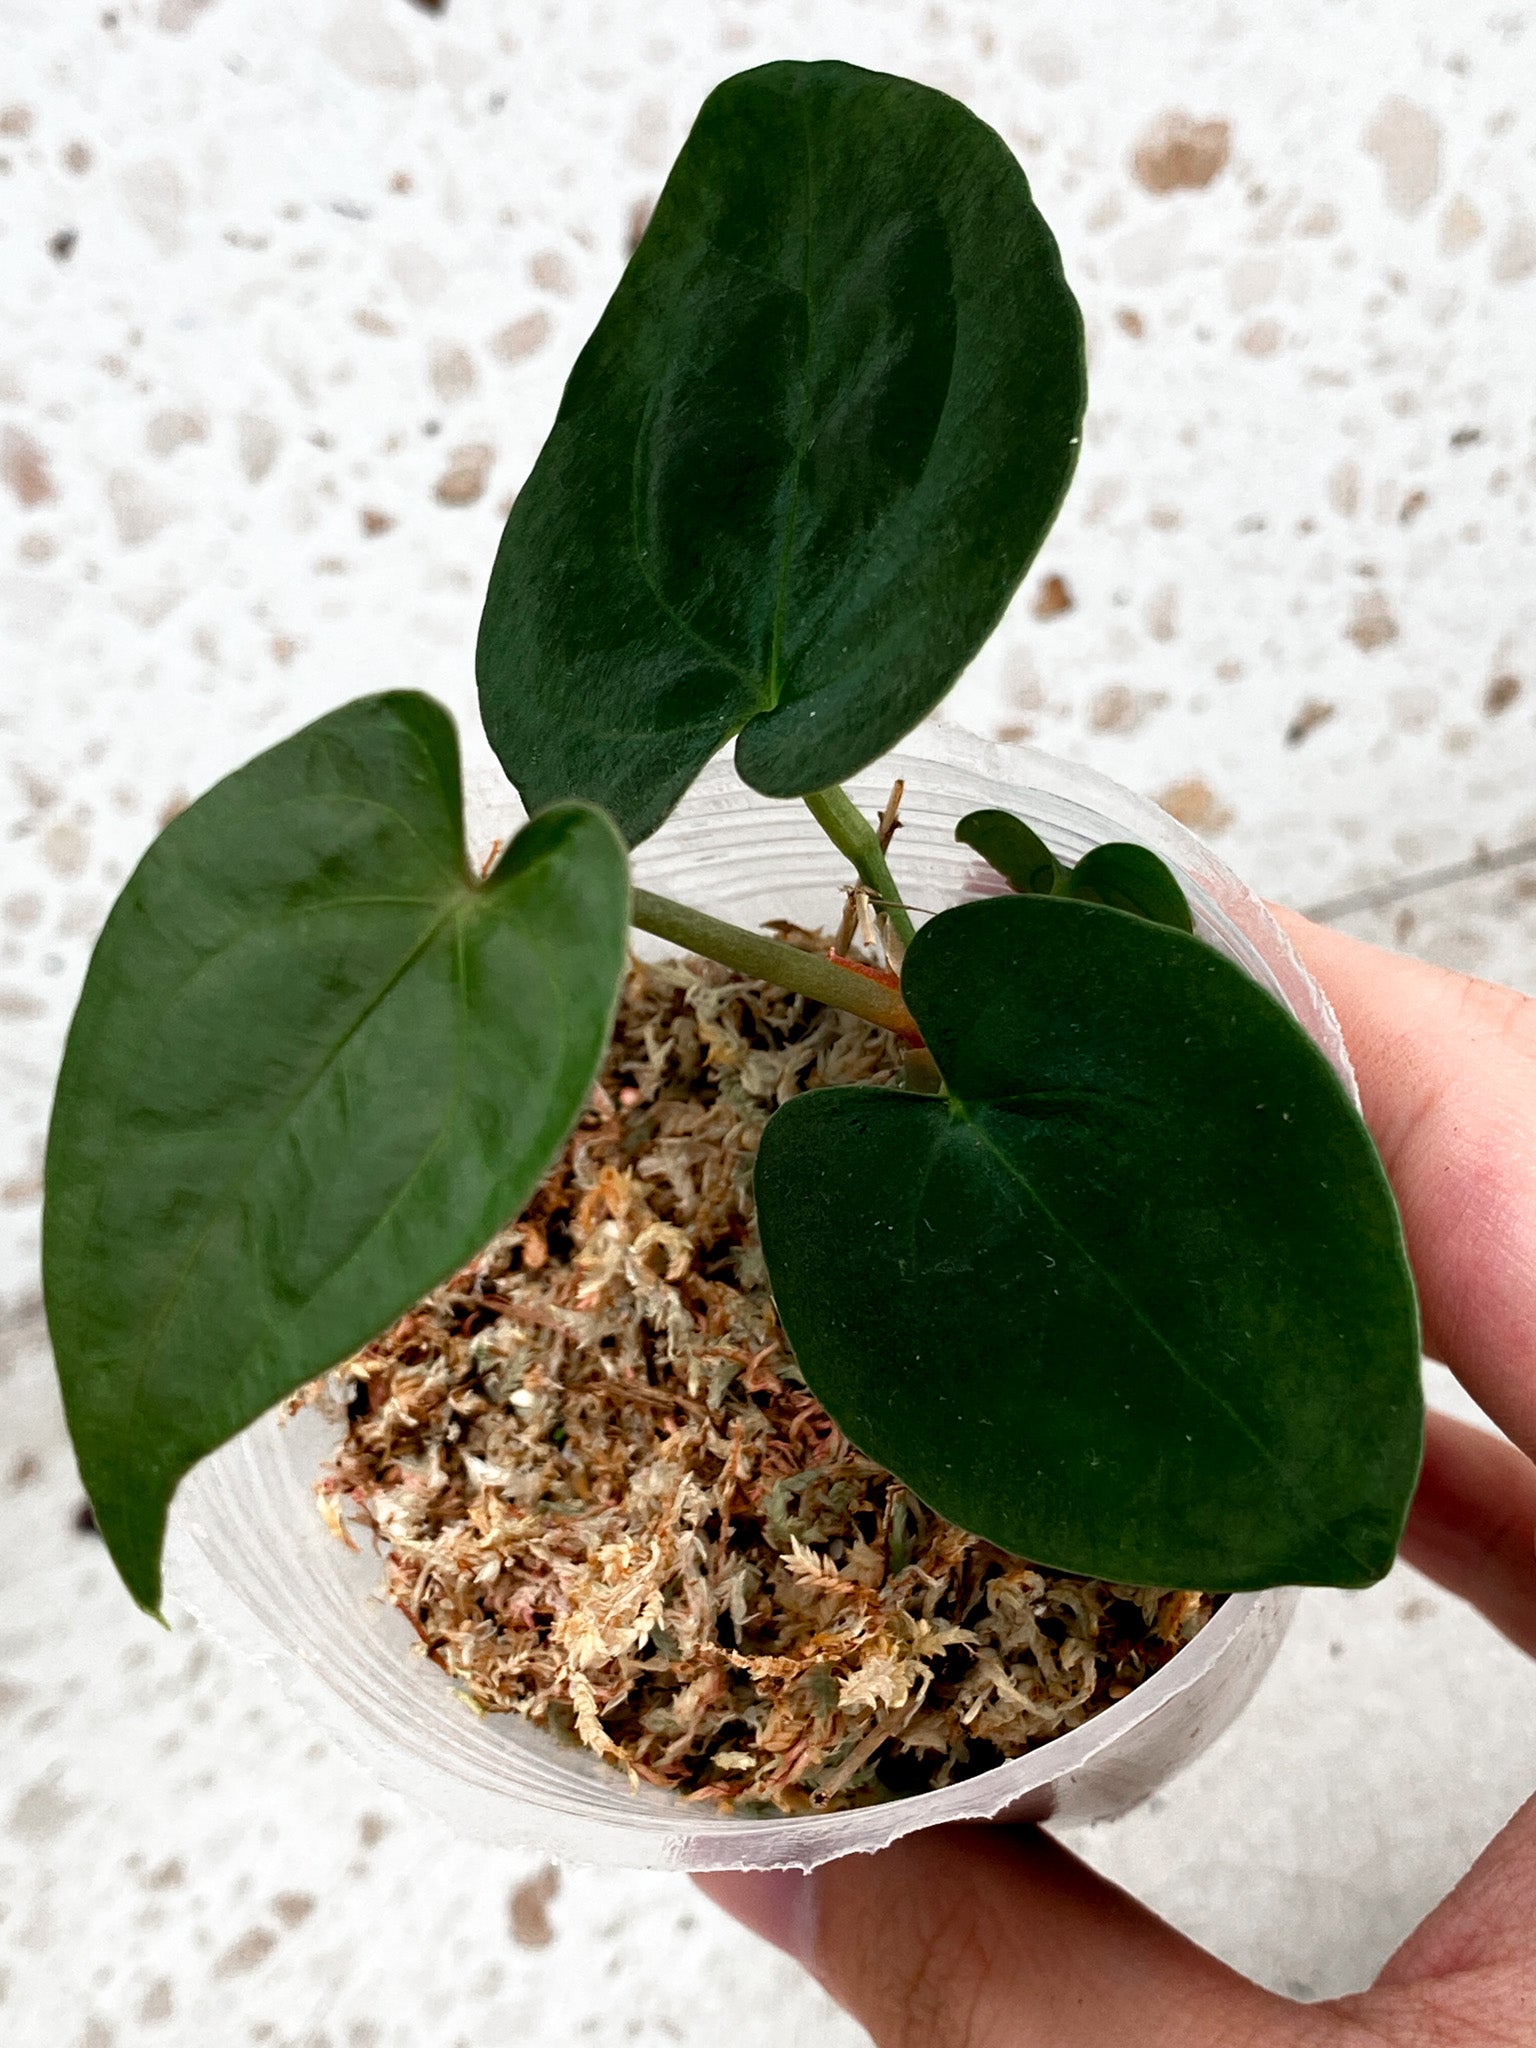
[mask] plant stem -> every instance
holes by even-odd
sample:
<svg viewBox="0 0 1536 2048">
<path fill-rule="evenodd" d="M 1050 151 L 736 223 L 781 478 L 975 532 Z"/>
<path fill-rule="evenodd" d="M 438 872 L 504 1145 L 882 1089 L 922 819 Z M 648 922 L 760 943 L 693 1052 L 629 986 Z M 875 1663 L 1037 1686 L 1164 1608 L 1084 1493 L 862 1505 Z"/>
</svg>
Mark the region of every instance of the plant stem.
<svg viewBox="0 0 1536 2048">
<path fill-rule="evenodd" d="M 916 1027 L 898 992 L 822 956 L 734 925 L 638 887 L 632 891 L 630 919 L 634 926 L 749 976 L 763 980 L 864 1019 L 916 1043 L 920 1042 Z"/>
<path fill-rule="evenodd" d="M 878 834 L 840 786 L 834 785 L 803 798 L 817 822 L 854 866 L 890 922 L 903 946 L 910 944 L 915 935 L 913 924 L 899 897 Z"/>
</svg>

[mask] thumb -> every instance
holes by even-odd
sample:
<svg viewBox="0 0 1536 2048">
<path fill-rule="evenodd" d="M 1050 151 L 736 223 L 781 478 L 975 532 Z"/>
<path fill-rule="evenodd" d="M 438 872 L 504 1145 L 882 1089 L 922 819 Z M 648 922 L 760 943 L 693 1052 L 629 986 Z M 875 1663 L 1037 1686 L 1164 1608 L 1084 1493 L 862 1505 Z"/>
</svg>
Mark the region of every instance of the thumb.
<svg viewBox="0 0 1536 2048">
<path fill-rule="evenodd" d="M 961 1825 L 920 1832 L 875 1855 L 848 1857 L 808 1875 L 786 1871 L 714 1873 L 695 1880 L 708 1895 L 747 1926 L 795 1955 L 882 2048 L 1095 2048 L 1120 2041 L 1141 2048 L 1324 2047 L 1338 2038 L 1338 2022 L 1321 2009 L 1295 2006 L 1255 1986 L 1194 1945 L 1034 1828 Z"/>
</svg>

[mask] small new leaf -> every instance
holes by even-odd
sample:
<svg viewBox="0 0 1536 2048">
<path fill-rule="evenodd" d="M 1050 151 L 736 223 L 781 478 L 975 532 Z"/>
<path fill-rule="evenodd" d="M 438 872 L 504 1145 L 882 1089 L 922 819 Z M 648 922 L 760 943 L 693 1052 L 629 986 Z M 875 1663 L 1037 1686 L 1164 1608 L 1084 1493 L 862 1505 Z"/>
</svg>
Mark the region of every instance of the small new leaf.
<svg viewBox="0 0 1536 2048">
<path fill-rule="evenodd" d="M 1105 905 L 1190 934 L 1194 929 L 1192 914 L 1180 885 L 1169 867 L 1151 850 L 1133 842 L 1109 842 L 1093 848 L 1070 870 L 1062 867 L 1034 830 L 1013 814 L 999 809 L 969 812 L 955 827 L 956 840 L 975 849 L 1016 893 L 1064 896 Z"/>
<path fill-rule="evenodd" d="M 1169 868 L 1157 855 L 1139 844 L 1112 842 L 1093 847 L 1063 878 L 1058 891 L 1080 901 L 1096 902 L 1187 933 L 1193 933 L 1193 919 L 1182 888 Z"/>
<path fill-rule="evenodd" d="M 837 784 L 881 754 L 932 709 L 992 629 L 1054 519 L 1074 466 L 1086 386 L 1080 316 L 1019 164 L 995 132 L 942 92 L 840 63 L 775 63 L 728 80 L 706 100 L 626 273 L 572 372 L 553 430 L 509 517 L 488 592 L 477 656 L 481 711 L 492 744 L 529 807 L 576 795 L 604 804 L 633 844 L 656 828 L 714 752 L 734 734 L 743 778 L 769 796 L 799 796 Z"/>
<path fill-rule="evenodd" d="M 105 925 L 70 1033 L 47 1147 L 43 1274 L 50 1331 L 81 1474 L 112 1557 L 139 1602 L 157 1611 L 164 1520 L 175 1485 L 191 1466 L 303 1382 L 355 1350 L 467 1257 L 524 1203 L 582 1107 L 607 1040 L 625 954 L 628 863 L 611 821 L 587 805 L 565 804 L 532 819 L 482 884 L 465 866 L 457 743 L 448 715 L 424 696 L 366 698 L 322 719 L 230 776 L 174 821 L 141 861 Z"/>
<path fill-rule="evenodd" d="M 1394 1201 L 1369 1136 L 1318 1049 L 1271 997 L 1200 940 L 1113 909 L 1060 897 L 1018 895 L 963 905 L 926 924 L 905 956 L 902 990 L 949 1089 L 943 1099 L 879 1088 L 825 1088 L 789 1100 L 765 1126 L 755 1174 L 759 1225 L 780 1316 L 808 1383 L 853 1441 L 959 1526 L 1043 1565 L 1118 1582 L 1219 1591 L 1292 1582 L 1365 1585 L 1389 1569 L 1415 1481 L 1423 1435 L 1417 1309 Z"/>
<path fill-rule="evenodd" d="M 1049 847 L 1027 824 L 1009 812 L 994 809 L 973 811 L 962 818 L 955 828 L 956 840 L 973 848 L 1017 893 L 1050 895 L 1057 890 L 1063 873 Z"/>
</svg>

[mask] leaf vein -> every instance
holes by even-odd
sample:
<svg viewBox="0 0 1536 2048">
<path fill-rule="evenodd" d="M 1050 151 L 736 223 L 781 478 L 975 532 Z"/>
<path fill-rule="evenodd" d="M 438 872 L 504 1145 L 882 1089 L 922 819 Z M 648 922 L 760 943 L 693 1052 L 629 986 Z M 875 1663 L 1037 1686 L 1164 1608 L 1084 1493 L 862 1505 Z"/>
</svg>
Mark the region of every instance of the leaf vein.
<svg viewBox="0 0 1536 2048">
<path fill-rule="evenodd" d="M 455 905 L 430 927 L 357 1014 L 316 1067 L 290 1095 L 254 1145 L 249 1147 L 221 1188 L 145 1335 L 132 1371 L 127 1407 L 128 1418 L 137 1424 L 147 1376 L 158 1345 L 213 1232 L 234 1207 L 260 1161 L 288 1124 L 293 1114 L 313 1092 L 353 1040 L 459 911 Z"/>
<path fill-rule="evenodd" d="M 954 1110 L 989 1153 L 1075 1251 L 1122 1302 L 1132 1316 L 1183 1375 L 1228 1420 L 1271 1470 L 1284 1493 L 1307 1512 L 1310 1522 L 1354 1565 L 1369 1572 L 1370 1563 L 1338 1538 L 1330 1524 L 1319 1516 L 1314 1498 L 1306 1489 L 1297 1485 L 1268 1446 L 1226 1398 L 1205 1379 L 1162 1332 L 1115 1276 L 1083 1241 L 1059 1218 L 1035 1185 L 957 1098 L 951 1098 Z"/>
<path fill-rule="evenodd" d="M 643 448 L 650 419 L 658 402 L 658 386 L 653 386 L 647 395 L 644 411 L 636 432 L 631 463 L 630 520 L 630 543 L 635 562 L 644 585 L 658 607 L 673 624 L 722 667 L 759 693 L 764 687 L 763 680 L 719 648 L 669 601 L 652 575 L 642 537 L 641 489 L 640 484 Z M 644 734 L 647 727 L 636 728 Z"/>
<path fill-rule="evenodd" d="M 813 215 L 813 166 L 809 115 L 803 103 L 800 107 L 805 164 L 802 283 L 802 294 L 805 310 L 805 340 L 800 415 L 796 428 L 784 538 L 782 542 L 770 646 L 768 684 L 770 709 L 777 705 L 783 692 L 779 669 L 804 461 L 810 445 L 811 416 L 815 389 L 814 368 L 816 340 L 816 324 L 812 288 Z"/>
</svg>

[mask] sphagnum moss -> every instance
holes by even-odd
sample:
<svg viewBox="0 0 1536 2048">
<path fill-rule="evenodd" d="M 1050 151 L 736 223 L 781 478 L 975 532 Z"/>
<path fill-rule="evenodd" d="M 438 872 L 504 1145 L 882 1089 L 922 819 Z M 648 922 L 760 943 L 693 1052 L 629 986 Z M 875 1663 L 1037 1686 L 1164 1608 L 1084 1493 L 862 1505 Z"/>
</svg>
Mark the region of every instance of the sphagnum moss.
<svg viewBox="0 0 1536 2048">
<path fill-rule="evenodd" d="M 587 1112 L 521 1219 L 310 1396 L 337 1407 L 346 1428 L 318 1484 L 337 1530 L 347 1514 L 377 1532 L 389 1591 L 434 1659 L 478 1709 L 515 1712 L 577 1739 L 639 1779 L 741 1812 L 817 1812 L 938 1786 L 1024 1752 L 1120 1699 L 1197 1632 L 1213 1609 L 1206 1596 L 1125 1588 L 1037 1570 L 944 1522 L 849 1444 L 801 1381 L 777 1323 L 756 1238 L 750 1181 L 758 1135 L 774 1106 L 806 1087 L 895 1079 L 903 1049 L 878 1028 L 693 959 L 630 968 L 608 1060 Z"/>
</svg>

